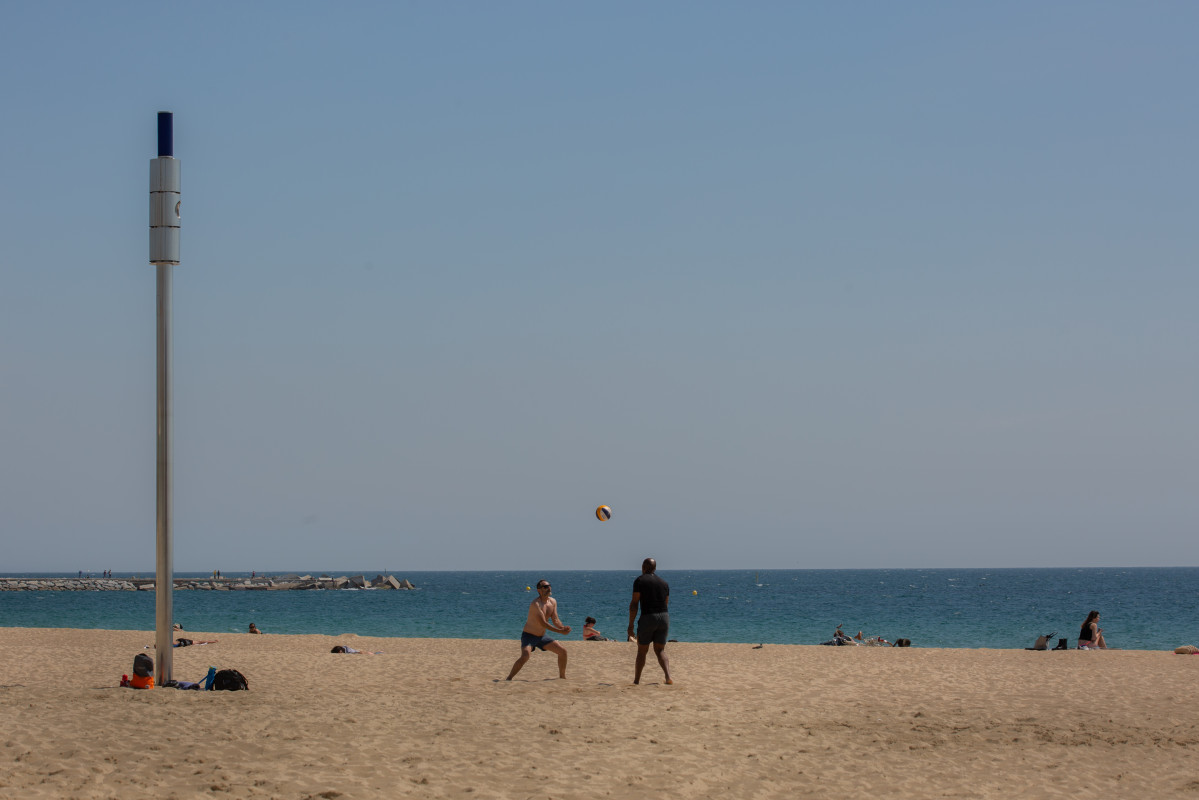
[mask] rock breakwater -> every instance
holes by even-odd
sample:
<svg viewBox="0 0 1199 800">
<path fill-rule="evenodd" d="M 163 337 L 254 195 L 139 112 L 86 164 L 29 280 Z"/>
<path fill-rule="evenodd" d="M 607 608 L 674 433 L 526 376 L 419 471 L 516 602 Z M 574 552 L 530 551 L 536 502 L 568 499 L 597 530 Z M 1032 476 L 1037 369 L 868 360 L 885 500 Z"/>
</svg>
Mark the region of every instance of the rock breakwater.
<svg viewBox="0 0 1199 800">
<path fill-rule="evenodd" d="M 417 588 L 407 579 L 398 579 L 391 575 L 379 575 L 369 580 L 362 575 L 333 577 L 289 574 L 280 576 L 251 578 L 217 579 L 175 578 L 173 582 L 175 590 L 222 591 L 336 590 L 409 590 Z M 154 578 L 0 578 L 0 591 L 152 591 L 156 588 Z"/>
</svg>

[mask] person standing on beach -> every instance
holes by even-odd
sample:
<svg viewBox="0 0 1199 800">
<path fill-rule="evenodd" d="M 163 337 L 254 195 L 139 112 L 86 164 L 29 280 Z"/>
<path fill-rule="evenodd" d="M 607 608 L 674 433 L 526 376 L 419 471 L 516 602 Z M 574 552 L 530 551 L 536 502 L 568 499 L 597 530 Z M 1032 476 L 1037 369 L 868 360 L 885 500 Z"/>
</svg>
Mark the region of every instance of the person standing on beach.
<svg viewBox="0 0 1199 800">
<path fill-rule="evenodd" d="M 656 574 L 656 559 L 647 557 L 642 563 L 642 574 L 634 581 L 629 613 L 628 636 L 633 637 L 638 608 L 640 606 L 641 616 L 636 632 L 637 651 L 634 684 L 639 684 L 649 648 L 652 643 L 657 660 L 664 673 L 666 684 L 672 684 L 667 656 L 664 651 L 667 641 L 669 626 L 668 604 L 669 600 L 669 584 Z"/>
<path fill-rule="evenodd" d="M 521 634 L 521 655 L 514 664 L 506 680 L 511 681 L 529 659 L 534 648 L 552 652 L 557 655 L 560 678 L 564 679 L 568 657 L 567 652 L 559 643 L 546 635 L 547 629 L 563 635 L 569 635 L 572 627 L 563 625 L 558 617 L 556 600 L 551 597 L 552 586 L 548 581 L 542 580 L 537 583 L 538 597 L 530 603 L 526 622 Z"/>
</svg>

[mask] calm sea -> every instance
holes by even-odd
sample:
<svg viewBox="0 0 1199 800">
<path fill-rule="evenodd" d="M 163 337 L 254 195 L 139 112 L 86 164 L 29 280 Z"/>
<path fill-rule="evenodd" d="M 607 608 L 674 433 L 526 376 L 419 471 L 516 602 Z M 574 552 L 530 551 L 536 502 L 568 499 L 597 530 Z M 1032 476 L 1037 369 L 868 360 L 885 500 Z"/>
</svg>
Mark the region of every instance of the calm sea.
<svg viewBox="0 0 1199 800">
<path fill-rule="evenodd" d="M 1054 632 L 1073 644 L 1088 610 L 1099 609 L 1108 644 L 1125 649 L 1169 650 L 1181 644 L 1199 644 L 1199 568 L 1181 568 L 812 570 L 660 571 L 671 586 L 671 636 L 679 641 L 796 644 L 815 644 L 829 639 L 838 623 L 847 631 L 910 640 L 916 647 L 1019 648 L 1031 645 L 1038 635 Z M 314 633 L 396 637 L 517 638 L 533 593 L 525 590 L 543 577 L 551 581 L 563 621 L 576 629 L 568 639 L 579 640 L 585 615 L 595 616 L 603 634 L 623 638 L 634 571 L 428 572 L 395 573 L 417 585 L 416 591 L 264 591 L 242 592 L 177 591 L 174 596 L 175 618 L 189 631 L 244 632 L 251 620 L 267 633 Z M 152 630 L 156 621 L 153 592 L 0 592 L 0 627 L 57 627 Z M 198 573 L 176 573 L 176 577 L 207 577 Z M 362 571 L 370 579 L 377 571 Z"/>
</svg>

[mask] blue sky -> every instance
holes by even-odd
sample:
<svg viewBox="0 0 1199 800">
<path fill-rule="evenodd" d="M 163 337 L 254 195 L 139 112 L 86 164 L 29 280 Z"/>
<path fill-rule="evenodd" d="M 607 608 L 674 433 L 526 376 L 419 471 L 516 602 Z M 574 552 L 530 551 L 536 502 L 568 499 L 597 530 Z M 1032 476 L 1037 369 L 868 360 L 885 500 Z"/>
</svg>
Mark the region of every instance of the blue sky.
<svg viewBox="0 0 1199 800">
<path fill-rule="evenodd" d="M 1199 9 L 1188 3 L 836 4 L 264 4 L 17 4 L 6 9 L 0 40 L 5 108 L 0 161 L 0 571 L 154 568 L 155 269 L 147 263 L 148 179 L 159 109 L 175 112 L 175 152 L 182 164 L 182 263 L 174 274 L 175 569 L 634 569 L 647 554 L 671 568 L 1199 565 L 1199 316 L 1196 312 L 1199 108 L 1194 101 Z M 593 519 L 599 503 L 613 507 L 610 523 Z"/>
</svg>

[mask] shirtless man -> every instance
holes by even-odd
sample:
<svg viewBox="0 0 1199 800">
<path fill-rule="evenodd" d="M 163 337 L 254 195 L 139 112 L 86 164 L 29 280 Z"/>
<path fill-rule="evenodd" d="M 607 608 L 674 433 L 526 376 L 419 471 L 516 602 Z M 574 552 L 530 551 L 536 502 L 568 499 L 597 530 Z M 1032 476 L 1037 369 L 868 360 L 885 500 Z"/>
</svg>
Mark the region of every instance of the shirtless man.
<svg viewBox="0 0 1199 800">
<path fill-rule="evenodd" d="M 538 597 L 530 603 L 527 620 L 524 626 L 521 637 L 521 655 L 514 664 L 506 680 L 511 680 L 529 659 L 534 648 L 552 652 L 557 655 L 560 678 L 564 679 L 568 656 L 566 651 L 559 643 L 545 635 L 547 629 L 566 636 L 571 632 L 571 627 L 562 625 L 557 613 L 557 604 L 555 599 L 551 597 L 551 586 L 548 581 L 542 580 L 537 583 Z"/>
</svg>

